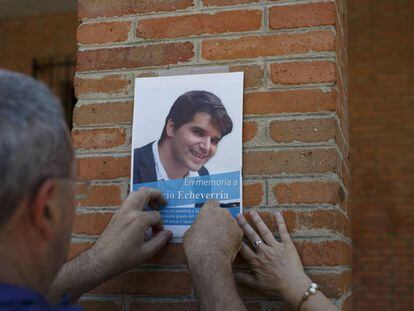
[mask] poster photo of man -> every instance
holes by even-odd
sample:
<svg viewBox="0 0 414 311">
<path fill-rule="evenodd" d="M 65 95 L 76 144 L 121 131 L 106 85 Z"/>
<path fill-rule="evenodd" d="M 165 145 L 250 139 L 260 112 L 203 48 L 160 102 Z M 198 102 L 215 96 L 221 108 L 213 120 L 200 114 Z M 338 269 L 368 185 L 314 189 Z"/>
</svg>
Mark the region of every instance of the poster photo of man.
<svg viewBox="0 0 414 311">
<path fill-rule="evenodd" d="M 134 114 L 132 140 L 131 190 L 135 191 L 142 187 L 158 188 L 163 192 L 168 204 L 160 210 L 165 226 L 172 230 L 175 237 L 181 237 L 197 215 L 199 208 L 209 199 L 218 200 L 223 208 L 227 208 L 234 216 L 241 211 L 241 206 L 242 115 L 243 73 L 222 73 L 220 74 L 209 74 L 147 78 L 137 78 L 135 82 Z"/>
</svg>

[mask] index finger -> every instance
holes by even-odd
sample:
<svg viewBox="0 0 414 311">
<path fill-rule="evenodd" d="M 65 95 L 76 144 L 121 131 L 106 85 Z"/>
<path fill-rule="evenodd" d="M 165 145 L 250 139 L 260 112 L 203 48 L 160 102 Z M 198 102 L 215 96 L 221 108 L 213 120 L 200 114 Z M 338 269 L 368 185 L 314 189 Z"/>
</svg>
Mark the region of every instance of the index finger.
<svg viewBox="0 0 414 311">
<path fill-rule="evenodd" d="M 160 206 L 164 206 L 167 205 L 167 202 L 163 195 L 161 191 L 153 189 L 151 189 L 151 191 L 149 195 L 145 204 L 144 205 L 148 204 L 152 209 L 159 209 Z"/>
<path fill-rule="evenodd" d="M 126 199 L 122 206 L 124 210 L 137 210 L 142 211 L 146 205 L 150 205 L 151 208 L 157 208 L 161 205 L 165 205 L 166 203 L 165 199 L 163 198 L 162 193 L 158 190 L 144 187 L 139 189 L 139 191 L 131 192 Z"/>
<path fill-rule="evenodd" d="M 279 212 L 276 213 L 277 224 L 281 240 L 284 243 L 292 243 L 292 241 L 288 232 L 287 229 L 285 221 L 281 213 Z"/>
<path fill-rule="evenodd" d="M 138 203 L 138 208 L 139 210 L 143 210 L 146 205 L 148 205 L 153 209 L 157 209 L 162 205 L 166 205 L 166 201 L 163 196 L 162 192 L 156 189 L 143 187 L 138 192 L 142 201 L 139 205 Z"/>
</svg>

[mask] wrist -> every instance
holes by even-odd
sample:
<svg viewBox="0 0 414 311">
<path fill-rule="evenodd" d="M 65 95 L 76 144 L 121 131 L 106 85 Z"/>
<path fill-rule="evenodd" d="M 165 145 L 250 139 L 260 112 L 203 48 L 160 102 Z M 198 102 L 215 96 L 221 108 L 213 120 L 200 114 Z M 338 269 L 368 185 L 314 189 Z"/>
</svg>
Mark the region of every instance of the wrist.
<svg viewBox="0 0 414 311">
<path fill-rule="evenodd" d="M 116 271 L 110 272 L 117 267 L 114 265 L 109 253 L 105 248 L 100 247 L 100 243 L 95 243 L 92 247 L 85 252 L 87 259 L 89 267 L 98 273 L 102 278 L 106 279 L 111 277 L 117 273 Z"/>
<path fill-rule="evenodd" d="M 211 256 L 209 255 L 202 258 L 192 259 L 189 260 L 189 267 L 195 291 L 199 300 L 200 310 L 218 311 L 219 310 L 244 310 L 243 305 L 237 292 L 232 269 L 232 263 L 228 256 L 216 255 Z"/>
<path fill-rule="evenodd" d="M 199 243 L 194 245 L 190 243 L 184 243 L 184 249 L 188 265 L 190 266 L 198 266 L 208 264 L 209 262 L 218 263 L 222 265 L 229 265 L 231 268 L 231 259 L 226 252 L 220 249 L 216 249 L 212 250 L 211 246 L 207 245 L 203 245 Z"/>
<path fill-rule="evenodd" d="M 286 287 L 282 288 L 280 293 L 283 298 L 292 306 L 297 306 L 300 302 L 302 299 L 303 295 L 307 290 L 312 282 L 312 280 L 304 273 L 298 275 L 291 279 L 294 281 L 288 282 L 286 283 Z"/>
<path fill-rule="evenodd" d="M 209 253 L 199 254 L 195 253 L 193 254 L 189 254 L 186 256 L 188 265 L 192 273 L 202 271 L 206 269 L 211 269 L 212 266 L 219 268 L 226 269 L 226 270 L 231 269 L 232 262 L 226 255 L 218 253 L 212 254 L 214 253 Z"/>
</svg>

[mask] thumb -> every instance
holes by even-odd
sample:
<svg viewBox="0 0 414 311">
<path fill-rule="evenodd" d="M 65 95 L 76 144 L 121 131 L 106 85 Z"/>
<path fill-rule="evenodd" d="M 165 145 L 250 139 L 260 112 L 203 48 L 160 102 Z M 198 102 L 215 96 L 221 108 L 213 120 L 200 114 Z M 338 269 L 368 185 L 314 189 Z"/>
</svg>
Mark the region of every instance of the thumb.
<svg viewBox="0 0 414 311">
<path fill-rule="evenodd" d="M 258 282 L 256 278 L 251 274 L 250 274 L 243 272 L 236 272 L 235 275 L 235 279 L 238 284 L 246 285 L 247 286 L 253 288 L 258 288 Z"/>
<path fill-rule="evenodd" d="M 142 247 L 144 253 L 146 258 L 150 258 L 151 257 L 155 254 L 162 248 L 164 247 L 167 242 L 172 236 L 172 235 L 171 231 L 165 230 L 159 232 L 144 244 Z"/>
</svg>

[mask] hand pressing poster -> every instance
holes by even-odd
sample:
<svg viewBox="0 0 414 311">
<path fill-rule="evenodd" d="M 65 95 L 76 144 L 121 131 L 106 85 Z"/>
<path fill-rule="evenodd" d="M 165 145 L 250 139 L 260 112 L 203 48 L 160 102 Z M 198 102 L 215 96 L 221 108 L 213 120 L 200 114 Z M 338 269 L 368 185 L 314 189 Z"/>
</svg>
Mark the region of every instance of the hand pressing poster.
<svg viewBox="0 0 414 311">
<path fill-rule="evenodd" d="M 165 228 L 173 232 L 173 237 L 180 239 L 195 219 L 202 205 L 210 199 L 219 200 L 221 208 L 226 208 L 234 216 L 242 211 L 242 188 L 241 177 L 242 155 L 242 112 L 243 90 L 243 72 L 234 73 L 204 74 L 162 77 L 139 78 L 135 79 L 135 88 L 132 145 L 131 190 L 136 191 L 142 187 L 150 187 L 160 189 L 169 203 L 160 209 Z"/>
</svg>

